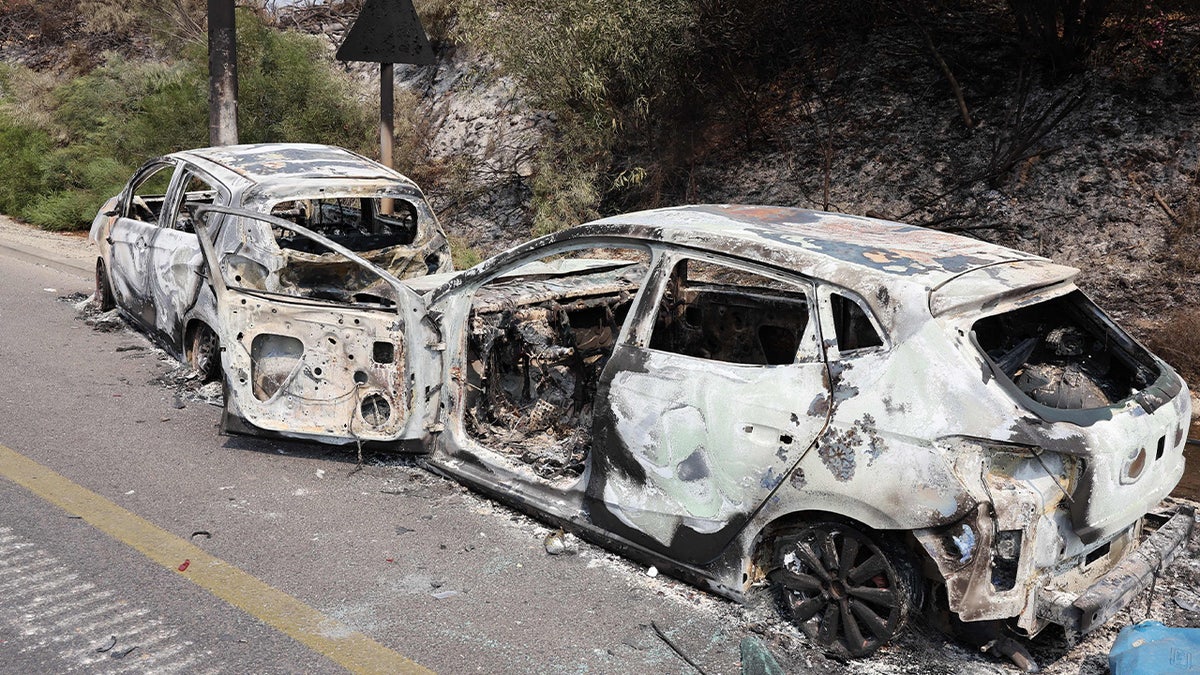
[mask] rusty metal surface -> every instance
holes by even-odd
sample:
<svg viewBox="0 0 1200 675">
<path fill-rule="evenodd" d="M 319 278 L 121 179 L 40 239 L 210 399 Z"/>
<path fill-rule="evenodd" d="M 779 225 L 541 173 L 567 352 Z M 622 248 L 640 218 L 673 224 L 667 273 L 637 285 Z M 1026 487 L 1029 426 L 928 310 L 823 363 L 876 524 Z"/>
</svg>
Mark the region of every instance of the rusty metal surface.
<svg viewBox="0 0 1200 675">
<path fill-rule="evenodd" d="M 393 364 L 406 361 L 411 336 L 399 334 L 409 322 L 397 318 L 394 305 L 403 295 L 416 296 L 395 279 L 449 272 L 452 268 L 447 240 L 419 189 L 404 176 L 341 148 L 309 144 L 262 144 L 190 150 L 150 161 L 97 215 L 90 233 L 121 311 L 179 358 L 186 360 L 189 334 L 203 324 L 222 336 L 223 353 L 235 359 L 224 371 L 237 382 L 257 382 L 260 395 L 267 380 L 279 379 L 277 397 L 289 399 L 295 427 L 280 422 L 268 426 L 277 433 L 313 438 L 339 434 L 343 441 L 395 439 L 409 422 L 408 384 Z M 275 235 L 298 228 L 326 243 L 333 243 L 291 222 L 266 217 L 278 204 L 307 204 L 337 198 L 358 202 L 390 200 L 411 206 L 411 230 L 404 238 L 362 237 L 363 242 L 383 242 L 383 247 L 352 252 L 335 245 L 326 256 L 288 247 L 296 245 Z M 256 301 L 234 310 L 218 301 L 214 288 L 224 275 L 253 291 L 342 299 L 367 305 L 334 314 L 315 309 L 288 326 L 304 334 L 311 363 L 302 372 L 255 378 L 244 358 L 257 351 L 252 337 L 262 331 L 229 331 L 229 325 L 269 326 L 279 306 L 271 301 Z M 216 207 L 213 243 L 223 254 L 206 262 L 193 225 L 197 210 Z M 134 197 L 134 188 L 157 167 L 164 167 L 171 184 L 157 197 Z M 257 345 L 267 359 L 279 364 L 286 349 L 268 340 Z M 392 344 L 391 362 L 373 360 L 377 343 Z M 377 319 L 370 303 L 392 303 L 390 320 Z M 337 421 L 325 419 L 329 400 L 336 400 Z M 248 208 L 246 212 L 229 211 L 230 205 Z M 194 191 L 196 182 L 211 189 Z M 264 406 L 256 398 L 246 406 Z M 358 358 L 355 368 L 344 366 Z"/>
<path fill-rule="evenodd" d="M 364 179 L 386 178 L 412 184 L 393 171 L 373 161 L 344 149 L 333 146 L 293 143 L 266 143 L 205 148 L 173 153 L 170 157 L 202 164 L 215 171 L 223 169 L 255 182 L 278 181 L 303 178 L 310 179 L 348 178 Z"/>
<path fill-rule="evenodd" d="M 1144 405 L 1132 390 L 1089 408 L 1053 410 L 1032 400 L 983 350 L 973 332 L 979 320 L 1057 300 L 1072 303 L 1081 325 L 1119 346 L 1099 358 L 1126 360 L 1139 373 L 1148 356 L 1099 312 L 1073 295 L 1075 270 L 1015 251 L 903 225 L 781 208 L 713 206 L 670 209 L 613 217 L 527 245 L 451 280 L 430 297 L 447 330 L 446 428 L 432 462 L 478 488 L 550 516 L 634 554 L 736 599 L 759 577 L 755 553 L 775 527 L 823 513 L 848 517 L 877 531 L 914 532 L 914 544 L 935 562 L 953 609 L 965 620 L 1007 619 L 1033 634 L 1047 623 L 1036 611 L 1038 591 L 1078 593 L 1136 545 L 1141 516 L 1168 493 L 1182 471 L 1180 423 L 1190 416 L 1190 402 L 1176 375 L 1158 360 L 1134 389 L 1169 388 L 1164 406 Z M 465 361 L 454 350 L 469 299 L 483 293 L 489 277 L 538 255 L 573 246 L 601 247 L 649 241 L 663 262 L 648 276 L 601 380 L 588 469 L 575 483 L 550 485 L 506 461 L 456 426 L 454 416 L 464 409 Z M 816 387 L 795 379 L 803 360 L 772 373 L 689 359 L 648 348 L 658 300 L 667 287 L 666 267 L 679 256 L 721 257 L 731 264 L 814 284 L 823 374 Z M 840 347 L 829 299 L 842 293 L 868 311 L 882 343 L 872 350 Z M 1154 453 L 1153 468 L 1126 485 L 1117 479 L 1131 452 L 1145 446 Z M 763 414 L 777 408 L 785 423 L 761 424 Z M 761 458 L 751 451 L 756 433 L 768 441 Z M 1012 562 L 995 561 L 995 546 L 1006 546 Z M 993 569 L 1007 569 L 1011 579 L 993 579 Z M 957 537 L 970 554 L 946 547 Z"/>
<path fill-rule="evenodd" d="M 1195 527 L 1195 516 L 1192 508 L 1180 508 L 1166 523 L 1149 537 L 1133 552 L 1076 597 L 1060 593 L 1047 598 L 1041 611 L 1048 615 L 1060 617 L 1060 622 L 1070 633 L 1085 634 L 1097 628 L 1133 601 L 1138 594 L 1150 586 L 1152 582 L 1187 544 Z"/>
</svg>

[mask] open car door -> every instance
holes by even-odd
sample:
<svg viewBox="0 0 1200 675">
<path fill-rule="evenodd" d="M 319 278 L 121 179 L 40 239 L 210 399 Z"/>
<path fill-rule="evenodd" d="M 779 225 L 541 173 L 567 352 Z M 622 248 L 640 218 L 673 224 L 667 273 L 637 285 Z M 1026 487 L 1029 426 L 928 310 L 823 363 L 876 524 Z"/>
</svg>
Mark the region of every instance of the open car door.
<svg viewBox="0 0 1200 675">
<path fill-rule="evenodd" d="M 213 327 L 219 338 L 225 389 L 224 431 L 303 438 L 332 443 L 412 441 L 426 435 L 426 401 L 435 395 L 424 386 L 438 370 L 440 353 L 430 346 L 432 330 L 422 322 L 425 301 L 393 276 L 331 240 L 294 223 L 260 213 L 219 206 L 198 207 L 196 225 L 217 307 L 218 325 Z"/>
</svg>

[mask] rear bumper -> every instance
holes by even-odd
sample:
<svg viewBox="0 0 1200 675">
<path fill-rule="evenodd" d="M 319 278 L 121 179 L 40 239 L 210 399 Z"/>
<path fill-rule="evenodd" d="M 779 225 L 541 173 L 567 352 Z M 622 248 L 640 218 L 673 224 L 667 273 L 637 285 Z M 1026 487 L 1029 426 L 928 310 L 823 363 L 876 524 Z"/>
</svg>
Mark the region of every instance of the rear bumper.
<svg viewBox="0 0 1200 675">
<path fill-rule="evenodd" d="M 1136 549 L 1079 595 L 1046 589 L 1039 596 L 1037 613 L 1041 617 L 1063 626 L 1067 631 L 1082 635 L 1100 626 L 1122 609 L 1130 604 L 1139 593 L 1149 587 L 1155 578 L 1189 542 L 1195 523 L 1194 510 L 1190 507 L 1180 507 L 1174 516 L 1150 536 Z"/>
</svg>

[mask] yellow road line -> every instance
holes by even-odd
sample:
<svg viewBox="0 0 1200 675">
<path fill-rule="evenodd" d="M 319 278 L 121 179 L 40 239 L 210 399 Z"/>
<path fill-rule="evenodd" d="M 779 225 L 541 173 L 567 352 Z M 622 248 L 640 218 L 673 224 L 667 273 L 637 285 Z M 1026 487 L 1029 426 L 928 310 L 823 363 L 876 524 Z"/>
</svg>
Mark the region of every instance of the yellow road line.
<svg viewBox="0 0 1200 675">
<path fill-rule="evenodd" d="M 0 475 L 21 486 L 43 499 L 82 519 L 109 536 L 135 549 L 157 564 L 184 577 L 218 597 L 355 673 L 428 673 L 432 672 L 400 654 L 381 645 L 239 569 L 36 462 L 0 444 Z M 183 572 L 178 569 L 185 560 L 190 561 Z"/>
</svg>

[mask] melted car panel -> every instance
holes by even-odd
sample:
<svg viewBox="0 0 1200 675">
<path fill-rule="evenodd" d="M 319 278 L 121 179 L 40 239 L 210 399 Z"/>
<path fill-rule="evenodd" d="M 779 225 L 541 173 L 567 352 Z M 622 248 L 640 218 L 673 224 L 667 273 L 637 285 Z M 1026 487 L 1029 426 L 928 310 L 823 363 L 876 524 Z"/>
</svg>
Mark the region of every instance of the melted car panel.
<svg viewBox="0 0 1200 675">
<path fill-rule="evenodd" d="M 1092 630 L 1149 583 L 1144 562 L 1168 560 L 1191 534 L 1191 514 L 1181 512 L 1151 537 L 1142 519 L 1179 481 L 1191 397 L 1172 369 L 1127 336 L 1074 286 L 1075 270 L 1006 248 L 897 223 L 778 207 L 694 206 L 615 216 L 527 243 L 463 273 L 445 276 L 421 254 L 382 259 L 351 250 L 404 239 L 422 222 L 421 210 L 365 193 L 347 197 L 277 196 L 275 217 L 211 207 L 200 212 L 223 216 L 205 253 L 214 279 L 230 393 L 226 415 L 256 429 L 335 442 L 385 439 L 425 454 L 428 465 L 471 486 L 735 600 L 768 579 L 798 626 L 829 650 L 863 656 L 894 637 L 920 605 L 921 574 L 957 619 L 996 633 L 1004 622 L 1031 636 L 1053 622 L 1078 633 Z M 423 277 L 402 279 L 424 261 Z"/>
</svg>

